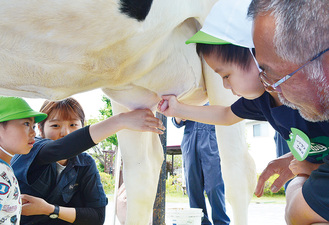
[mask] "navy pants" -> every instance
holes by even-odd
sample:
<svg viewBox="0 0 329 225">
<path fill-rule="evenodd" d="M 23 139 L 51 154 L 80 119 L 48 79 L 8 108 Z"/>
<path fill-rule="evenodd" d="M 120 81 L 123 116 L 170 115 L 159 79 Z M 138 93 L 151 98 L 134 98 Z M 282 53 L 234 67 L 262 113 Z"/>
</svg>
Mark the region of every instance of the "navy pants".
<svg viewBox="0 0 329 225">
<path fill-rule="evenodd" d="M 277 157 L 279 157 L 285 154 L 290 152 L 290 150 L 286 140 L 284 140 L 282 136 L 276 131 L 275 134 L 274 139 L 276 146 L 276 153 Z M 291 180 L 289 180 L 284 184 L 284 188 L 286 191 L 288 184 L 289 184 Z"/>
<path fill-rule="evenodd" d="M 205 199 L 204 190 L 207 194 L 212 211 L 212 220 L 214 225 L 226 225 L 230 223 L 230 219 L 226 214 L 224 190 L 224 185 L 221 172 L 220 160 L 215 131 L 215 126 L 189 121 L 184 121 L 185 127 L 183 140 L 181 146 L 183 158 L 184 169 L 186 181 L 187 193 L 189 197 L 190 208 L 203 208 L 204 217 L 202 221 L 202 225 L 211 225 L 208 216 Z"/>
</svg>

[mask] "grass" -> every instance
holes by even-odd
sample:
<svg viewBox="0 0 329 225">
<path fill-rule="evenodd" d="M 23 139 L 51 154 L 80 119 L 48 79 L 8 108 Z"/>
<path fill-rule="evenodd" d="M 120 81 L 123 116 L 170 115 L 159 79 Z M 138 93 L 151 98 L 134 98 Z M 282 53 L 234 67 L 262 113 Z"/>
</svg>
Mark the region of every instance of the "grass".
<svg viewBox="0 0 329 225">
<path fill-rule="evenodd" d="M 280 204 L 284 204 L 286 203 L 285 196 L 281 195 L 275 195 L 271 196 L 263 196 L 260 198 L 253 196 L 251 203 L 262 204 L 271 203 Z M 177 203 L 188 203 L 188 197 L 187 195 L 183 195 L 179 193 L 171 193 L 166 195 L 166 202 Z"/>
<path fill-rule="evenodd" d="M 262 204 L 271 203 L 282 204 L 286 204 L 286 199 L 284 195 L 275 195 L 271 196 L 263 196 L 259 198 L 255 196 L 254 195 L 251 201 L 251 203 Z"/>
<path fill-rule="evenodd" d="M 179 203 L 188 203 L 188 196 L 186 195 L 183 196 L 182 194 L 178 193 L 173 193 L 171 194 L 167 194 L 166 197 L 166 202 Z M 113 194 L 109 194 L 105 195 L 107 196 L 109 202 L 112 202 L 114 199 Z"/>
<path fill-rule="evenodd" d="M 170 194 L 166 194 L 166 202 L 177 203 L 188 203 L 189 199 L 188 201 L 188 196 L 186 195 L 184 195 L 180 193 L 168 193 Z"/>
<path fill-rule="evenodd" d="M 182 189 L 176 184 L 174 185 L 167 185 L 166 190 L 166 202 L 175 203 L 187 203 L 189 202 L 188 197 L 187 195 L 183 195 Z M 283 194 L 278 195 L 276 194 L 271 193 L 259 198 L 255 196 L 254 195 L 250 203 L 261 204 L 271 203 L 280 204 L 285 204 L 286 202 L 285 195 Z M 110 202 L 113 201 L 113 194 L 107 194 L 108 199 Z M 284 193 L 284 189 L 282 192 Z"/>
</svg>

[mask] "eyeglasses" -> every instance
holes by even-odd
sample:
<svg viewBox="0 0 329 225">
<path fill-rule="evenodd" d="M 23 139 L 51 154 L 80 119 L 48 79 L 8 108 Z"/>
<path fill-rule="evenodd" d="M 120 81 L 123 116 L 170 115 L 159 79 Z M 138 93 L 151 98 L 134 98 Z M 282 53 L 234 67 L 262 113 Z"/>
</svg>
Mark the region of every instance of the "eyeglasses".
<svg viewBox="0 0 329 225">
<path fill-rule="evenodd" d="M 316 55 L 311 59 L 304 64 L 296 70 L 289 74 L 285 76 L 274 84 L 270 84 L 272 83 L 268 77 L 267 76 L 266 72 L 263 70 L 263 71 L 259 73 L 259 77 L 264 86 L 267 91 L 272 92 L 281 92 L 281 89 L 279 85 L 280 85 L 284 82 L 290 78 L 296 73 L 310 63 L 321 56 L 323 54 L 329 50 L 329 48 L 325 49 L 327 50 L 322 51 Z"/>
</svg>

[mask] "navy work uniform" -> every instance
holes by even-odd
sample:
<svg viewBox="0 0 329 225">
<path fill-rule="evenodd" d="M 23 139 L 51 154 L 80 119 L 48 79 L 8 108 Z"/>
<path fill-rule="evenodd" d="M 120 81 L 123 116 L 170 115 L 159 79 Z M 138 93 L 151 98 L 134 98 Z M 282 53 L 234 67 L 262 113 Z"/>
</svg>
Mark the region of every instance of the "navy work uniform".
<svg viewBox="0 0 329 225">
<path fill-rule="evenodd" d="M 188 197 L 189 197 L 190 208 L 203 208 L 204 217 L 202 221 L 202 225 L 207 225 L 211 224 L 208 218 L 204 193 L 206 191 L 212 210 L 212 220 L 214 225 L 226 225 L 230 223 L 230 219 L 226 214 L 224 190 L 224 183 L 222 178 L 220 160 L 215 131 L 215 126 L 187 120 L 185 121 L 181 121 L 178 125 L 174 117 L 172 118 L 173 124 L 178 128 L 185 126 L 183 139 L 181 145 L 186 183 Z"/>
</svg>

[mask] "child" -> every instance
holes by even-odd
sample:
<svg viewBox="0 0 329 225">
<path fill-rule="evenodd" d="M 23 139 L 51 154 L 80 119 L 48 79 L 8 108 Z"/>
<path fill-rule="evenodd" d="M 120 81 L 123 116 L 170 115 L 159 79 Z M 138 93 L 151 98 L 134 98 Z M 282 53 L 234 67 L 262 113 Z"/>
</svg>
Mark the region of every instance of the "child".
<svg viewBox="0 0 329 225">
<path fill-rule="evenodd" d="M 272 92 L 265 92 L 264 87 L 259 78 L 259 72 L 257 63 L 252 54 L 250 48 L 253 48 L 251 33 L 251 21 L 247 21 L 246 16 L 248 6 L 251 1 L 237 0 L 225 1 L 221 0 L 217 2 L 208 16 L 202 29 L 186 42 L 189 43 L 197 43 L 197 51 L 199 55 L 203 57 L 209 66 L 222 77 L 224 87 L 232 90 L 233 94 L 243 96 L 230 107 L 226 107 L 217 105 L 207 106 L 193 106 L 180 103 L 175 96 L 162 96 L 163 100 L 158 104 L 158 110 L 166 116 L 177 117 L 198 122 L 219 125 L 232 125 L 244 119 L 249 119 L 267 121 L 278 131 L 285 140 L 290 140 L 291 128 L 296 128 L 306 134 L 310 140 L 310 147 L 312 143 L 312 148 L 308 155 L 308 161 L 316 163 L 323 163 L 322 158 L 328 155 L 328 151 L 320 152 L 316 151 L 316 146 L 329 145 L 329 122 L 323 122 L 313 123 L 303 119 L 297 111 L 282 105 L 279 99 L 284 97 L 280 93 Z M 263 192 L 263 184 L 258 184 L 255 194 L 260 197 Z M 227 4 L 232 4 L 232 7 L 223 7 L 224 1 Z M 293 177 L 291 171 L 287 177 L 286 181 Z M 276 186 L 272 191 L 276 192 L 281 188 Z"/>
<path fill-rule="evenodd" d="M 150 131 L 158 133 L 162 133 L 160 129 L 164 128 L 161 121 L 154 117 L 153 113 L 148 109 L 132 111 L 114 116 L 96 124 L 89 126 L 83 128 L 85 119 L 83 110 L 79 103 L 73 98 L 68 98 L 61 101 L 45 101 L 40 110 L 48 115 L 48 119 L 39 123 L 38 127 L 42 138 L 37 138 L 35 145 L 29 154 L 16 156 L 12 161 L 13 168 L 18 180 L 22 193 L 27 194 L 23 195 L 22 224 L 54 224 L 58 225 L 71 223 L 78 224 L 103 224 L 105 219 L 105 211 L 107 203 L 107 199 L 101 184 L 100 177 L 95 163 L 91 156 L 82 152 L 90 148 L 104 139 L 122 129 L 130 129 L 142 131 Z"/>
<path fill-rule="evenodd" d="M 27 102 L 20 98 L 0 96 L 0 173 L 0 224 L 20 224 L 21 205 L 20 192 L 17 180 L 10 165 L 10 159 L 16 154 L 28 154 L 35 143 L 34 139 L 36 134 L 34 130 L 34 124 L 43 120 L 48 116 L 43 113 L 33 111 L 27 103 Z"/>
</svg>

